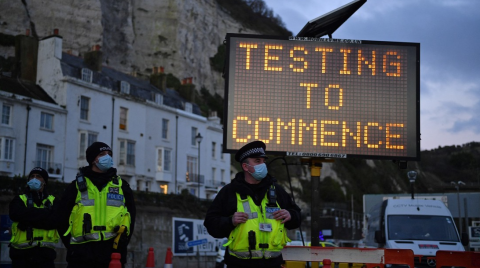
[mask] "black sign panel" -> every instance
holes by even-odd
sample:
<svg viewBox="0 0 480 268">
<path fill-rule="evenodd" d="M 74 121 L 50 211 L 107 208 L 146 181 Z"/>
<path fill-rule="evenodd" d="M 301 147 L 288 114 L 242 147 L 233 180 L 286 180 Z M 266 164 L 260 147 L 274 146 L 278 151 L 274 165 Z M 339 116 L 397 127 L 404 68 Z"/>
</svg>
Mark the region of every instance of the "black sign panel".
<svg viewBox="0 0 480 268">
<path fill-rule="evenodd" d="M 420 45 L 416 43 L 380 42 L 374 41 L 293 37 L 289 38 L 234 34 L 227 34 L 227 54 L 225 104 L 224 152 L 234 152 L 248 142 L 259 140 L 267 143 L 267 153 L 300 156 L 329 157 L 340 158 L 353 157 L 401 160 L 418 160 L 420 151 L 419 88 L 419 61 Z"/>
</svg>

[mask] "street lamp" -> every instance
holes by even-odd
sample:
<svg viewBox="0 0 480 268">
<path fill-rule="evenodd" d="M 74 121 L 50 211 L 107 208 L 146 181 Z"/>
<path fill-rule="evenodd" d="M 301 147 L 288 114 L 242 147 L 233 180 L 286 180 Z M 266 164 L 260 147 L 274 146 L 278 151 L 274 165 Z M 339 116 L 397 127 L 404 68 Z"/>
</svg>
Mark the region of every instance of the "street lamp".
<svg viewBox="0 0 480 268">
<path fill-rule="evenodd" d="M 198 144 L 198 172 L 197 176 L 198 190 L 197 195 L 200 200 L 200 145 L 203 138 L 200 133 L 198 133 L 195 138 L 195 139 Z"/>
<path fill-rule="evenodd" d="M 408 177 L 410 182 L 411 188 L 412 199 L 414 199 L 414 183 L 416 179 L 417 175 L 417 172 L 412 170 L 413 171 L 409 171 L 407 174 Z"/>
<path fill-rule="evenodd" d="M 455 182 L 452 181 L 451 184 L 454 185 L 457 191 L 457 195 L 458 209 L 459 225 L 460 229 L 460 235 L 462 235 L 463 231 L 462 223 L 461 212 L 461 207 L 459 193 L 459 189 L 460 185 L 465 185 L 465 183 L 461 181 Z"/>
</svg>

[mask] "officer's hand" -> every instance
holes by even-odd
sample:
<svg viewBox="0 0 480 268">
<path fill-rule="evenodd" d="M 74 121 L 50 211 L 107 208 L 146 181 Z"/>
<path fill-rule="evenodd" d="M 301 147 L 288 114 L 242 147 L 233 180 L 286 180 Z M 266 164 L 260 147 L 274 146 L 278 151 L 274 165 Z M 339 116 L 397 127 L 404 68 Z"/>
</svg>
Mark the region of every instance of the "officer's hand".
<svg viewBox="0 0 480 268">
<path fill-rule="evenodd" d="M 241 223 L 245 223 L 248 219 L 248 214 L 243 212 L 235 212 L 232 218 L 232 222 L 234 226 L 236 226 Z"/>
<path fill-rule="evenodd" d="M 291 220 L 291 216 L 288 210 L 284 209 L 283 209 L 273 212 L 274 219 L 278 220 L 282 220 L 282 222 L 280 223 L 284 223 L 290 220 Z"/>
</svg>

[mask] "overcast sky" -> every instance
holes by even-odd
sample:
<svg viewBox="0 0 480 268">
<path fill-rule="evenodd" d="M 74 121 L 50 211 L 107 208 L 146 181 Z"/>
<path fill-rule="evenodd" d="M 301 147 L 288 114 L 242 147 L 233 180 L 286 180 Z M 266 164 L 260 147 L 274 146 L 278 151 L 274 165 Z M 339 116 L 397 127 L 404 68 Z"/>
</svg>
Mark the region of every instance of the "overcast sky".
<svg viewBox="0 0 480 268">
<path fill-rule="evenodd" d="M 411 42 L 420 43 L 421 79 L 421 150 L 435 149 L 439 146 L 459 145 L 474 141 L 480 142 L 480 0 L 368 0 L 363 6 L 333 34 L 333 38 L 385 41 Z M 307 22 L 351 2 L 353 0 L 264 0 L 268 7 L 281 17 L 287 28 L 295 35 L 300 31 Z"/>
</svg>

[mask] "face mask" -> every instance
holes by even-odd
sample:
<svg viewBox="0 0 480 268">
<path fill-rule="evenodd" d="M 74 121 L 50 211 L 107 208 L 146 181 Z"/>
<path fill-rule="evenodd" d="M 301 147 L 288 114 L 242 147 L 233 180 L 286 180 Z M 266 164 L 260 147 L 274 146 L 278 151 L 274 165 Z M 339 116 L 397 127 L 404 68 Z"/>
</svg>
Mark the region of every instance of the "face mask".
<svg viewBox="0 0 480 268">
<path fill-rule="evenodd" d="M 251 173 L 249 172 L 255 179 L 259 181 L 266 177 L 268 171 L 265 163 L 264 163 L 257 165 L 253 166 L 255 170 L 255 172 Z"/>
<path fill-rule="evenodd" d="M 32 179 L 27 182 L 27 184 L 31 191 L 38 191 L 40 190 L 42 186 L 42 182 L 39 180 L 35 178 Z"/>
<path fill-rule="evenodd" d="M 103 156 L 98 159 L 98 163 L 95 163 L 98 168 L 102 171 L 104 172 L 111 168 L 113 165 L 113 160 L 111 156 L 107 154 Z"/>
</svg>

